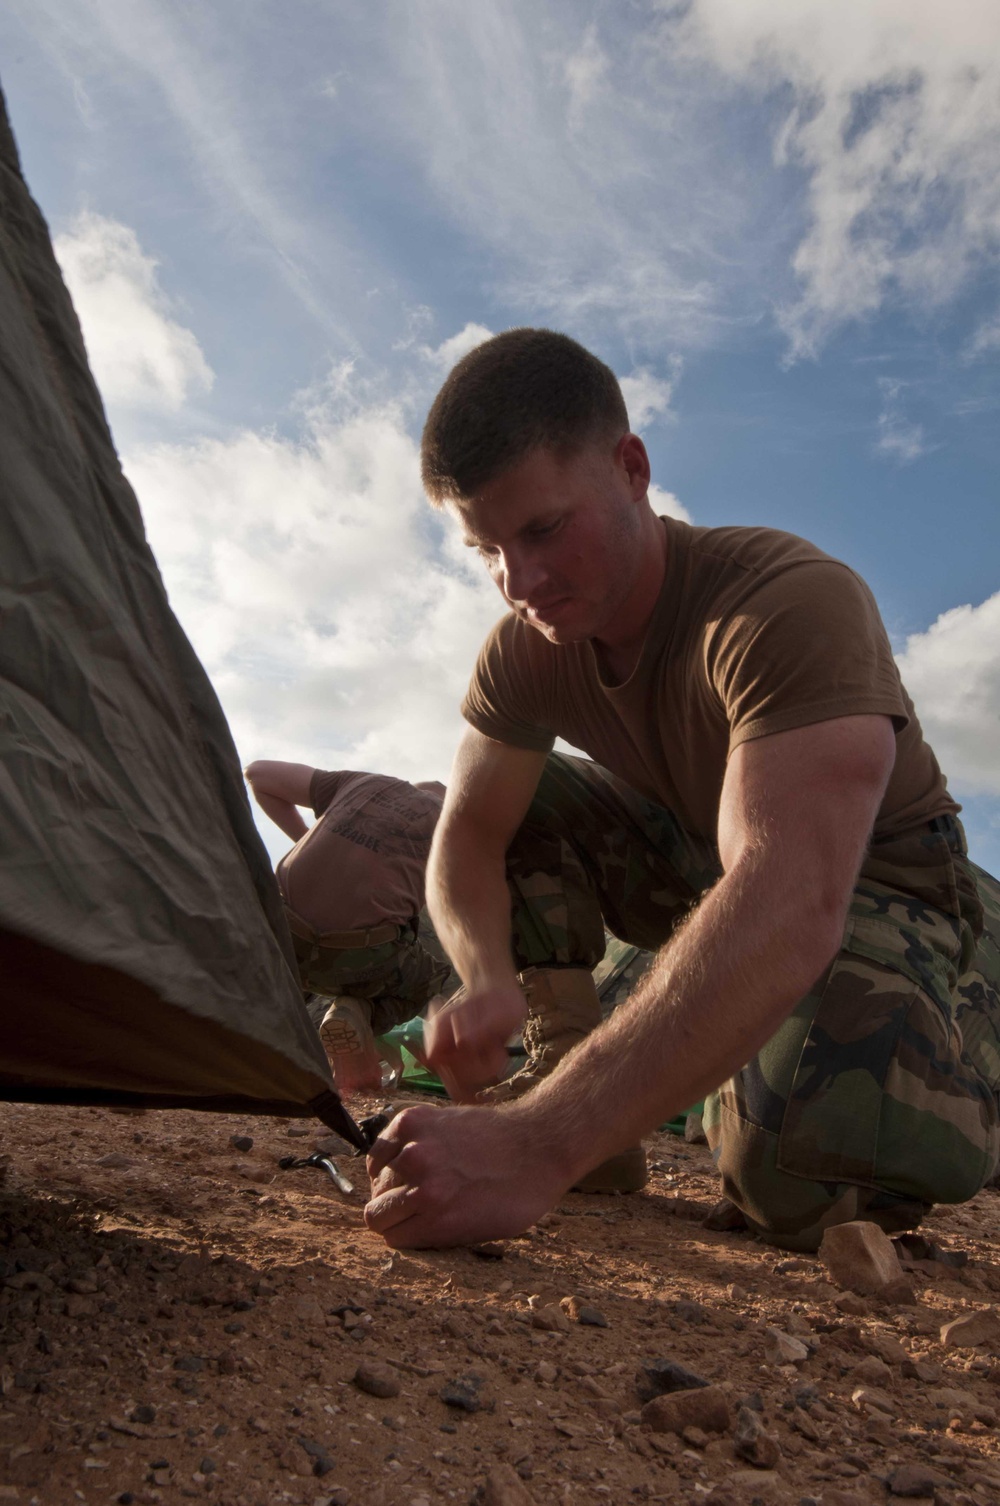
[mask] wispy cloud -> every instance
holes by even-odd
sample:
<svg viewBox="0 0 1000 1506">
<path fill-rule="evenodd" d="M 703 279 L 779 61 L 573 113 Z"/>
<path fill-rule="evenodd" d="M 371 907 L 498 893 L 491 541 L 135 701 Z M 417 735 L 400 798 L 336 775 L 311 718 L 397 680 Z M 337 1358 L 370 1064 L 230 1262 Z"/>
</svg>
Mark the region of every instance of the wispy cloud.
<svg viewBox="0 0 1000 1506">
<path fill-rule="evenodd" d="M 640 431 L 670 415 L 673 394 L 682 370 L 682 359 L 675 354 L 668 362 L 669 377 L 658 376 L 649 366 L 638 367 L 628 375 L 619 378 L 620 384 L 633 430 Z"/>
<path fill-rule="evenodd" d="M 946 6 L 902 4 L 895 0 L 776 0 L 750 6 L 743 0 L 695 0 L 683 24 L 689 43 L 740 82 L 776 93 L 790 91 L 793 101 L 777 139 L 777 163 L 794 165 L 807 175 L 809 226 L 792 260 L 802 293 L 781 314 L 794 355 L 810 355 L 838 323 L 871 315 L 889 300 L 911 301 L 925 310 L 950 300 L 975 271 L 996 261 L 1000 227 L 1000 12 L 993 0 L 959 0 Z"/>
<path fill-rule="evenodd" d="M 877 419 L 877 436 L 874 447 L 877 454 L 883 458 L 892 460 L 899 464 L 906 464 L 914 461 L 926 453 L 929 447 L 925 440 L 923 426 L 908 419 L 904 412 L 902 395 L 906 385 L 901 379 L 883 377 L 877 381 L 882 403 L 882 407 Z"/>
<path fill-rule="evenodd" d="M 172 317 L 172 307 L 159 282 L 156 260 L 144 253 L 134 230 L 116 221 L 91 213 L 81 213 L 68 232 L 54 240 L 55 251 L 83 326 L 90 361 L 105 400 L 124 407 L 177 413 L 191 394 L 210 390 L 214 377 L 194 333 Z"/>
<path fill-rule="evenodd" d="M 953 787 L 960 793 L 1000 795 L 1000 591 L 977 606 L 966 603 L 942 614 L 927 631 L 910 636 L 897 663 L 930 741 Z"/>
</svg>

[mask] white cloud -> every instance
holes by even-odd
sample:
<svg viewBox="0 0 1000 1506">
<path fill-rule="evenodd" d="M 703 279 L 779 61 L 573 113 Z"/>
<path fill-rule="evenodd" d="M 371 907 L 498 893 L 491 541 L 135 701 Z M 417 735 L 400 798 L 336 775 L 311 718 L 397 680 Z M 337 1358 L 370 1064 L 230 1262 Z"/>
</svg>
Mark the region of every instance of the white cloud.
<svg viewBox="0 0 1000 1506">
<path fill-rule="evenodd" d="M 224 704 L 242 757 L 291 757 L 320 765 L 372 768 L 414 777 L 445 777 L 461 725 L 458 709 L 479 644 L 503 607 L 494 587 L 422 498 L 416 447 L 393 405 L 355 406 L 346 395 L 343 370 L 329 388 L 326 405 L 313 401 L 297 439 L 246 430 L 229 439 L 148 446 L 125 459 L 171 599 Z"/>
<path fill-rule="evenodd" d="M 650 504 L 654 512 L 658 515 L 668 515 L 685 522 L 692 522 L 691 515 L 675 494 L 660 487 L 654 483 L 650 483 L 648 495 Z"/>
<path fill-rule="evenodd" d="M 638 433 L 657 420 L 668 416 L 674 389 L 682 368 L 680 358 L 675 356 L 670 361 L 671 374 L 669 378 L 658 377 L 648 366 L 637 367 L 627 376 L 618 379 L 625 401 L 632 429 Z"/>
<path fill-rule="evenodd" d="M 876 453 L 899 464 L 909 463 L 921 457 L 929 448 L 925 441 L 923 427 L 907 419 L 902 406 L 902 393 L 906 384 L 900 380 L 892 378 L 879 378 L 878 384 L 882 400 L 882 409 L 877 420 L 877 438 L 875 444 Z"/>
<path fill-rule="evenodd" d="M 688 42 L 743 84 L 791 93 L 792 102 L 777 144 L 778 163 L 794 165 L 806 174 L 809 224 L 793 260 L 802 296 L 783 312 L 793 354 L 810 354 L 836 324 L 872 314 L 890 298 L 901 297 L 925 309 L 946 302 L 984 264 L 995 263 L 1000 232 L 1000 9 L 994 0 L 955 0 L 948 5 L 900 0 L 780 0 L 748 5 L 745 0 L 695 0 L 686 22 Z"/>
<path fill-rule="evenodd" d="M 493 332 L 482 324 L 469 322 L 457 333 L 444 341 L 438 347 L 423 346 L 419 347 L 422 356 L 443 374 L 451 370 L 454 365 L 473 349 L 492 337 Z"/>
<path fill-rule="evenodd" d="M 192 393 L 208 391 L 214 376 L 193 333 L 171 317 L 169 301 L 159 285 L 156 260 L 144 253 L 133 230 L 112 219 L 88 212 L 79 215 L 68 232 L 55 238 L 54 247 L 81 322 L 90 361 L 105 401 L 125 407 L 177 412 Z"/>
<path fill-rule="evenodd" d="M 598 39 L 596 27 L 592 22 L 587 28 L 579 45 L 564 62 L 564 75 L 569 93 L 568 120 L 571 129 L 578 127 L 583 121 L 587 108 L 594 99 L 601 82 L 609 70 L 609 59 Z"/>
<path fill-rule="evenodd" d="M 897 660 L 903 680 L 912 697 L 927 736 L 954 790 L 970 794 L 1000 794 L 1000 591 L 977 606 L 965 604 L 943 613 L 926 632 L 911 635 Z"/>
</svg>

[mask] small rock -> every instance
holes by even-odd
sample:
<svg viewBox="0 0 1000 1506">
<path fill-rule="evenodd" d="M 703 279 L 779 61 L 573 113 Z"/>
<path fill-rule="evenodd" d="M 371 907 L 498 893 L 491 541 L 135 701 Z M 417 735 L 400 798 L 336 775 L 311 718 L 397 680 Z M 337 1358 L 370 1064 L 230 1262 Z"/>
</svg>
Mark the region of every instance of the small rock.
<svg viewBox="0 0 1000 1506">
<path fill-rule="evenodd" d="M 286 1136 L 292 1138 L 306 1138 L 313 1134 L 313 1130 L 311 1126 L 307 1124 L 292 1124 L 286 1130 Z"/>
<path fill-rule="evenodd" d="M 543 1383 L 550 1384 L 554 1382 L 557 1378 L 559 1373 L 557 1367 L 546 1360 L 541 1360 L 538 1365 L 535 1372 L 536 1379 Z"/>
<path fill-rule="evenodd" d="M 500 1463 L 493 1466 L 487 1475 L 480 1499 L 483 1506 L 535 1506 L 534 1499 L 521 1479 L 509 1464 Z"/>
<path fill-rule="evenodd" d="M 852 1367 L 850 1374 L 852 1380 L 864 1384 L 884 1387 L 892 1381 L 892 1372 L 883 1360 L 874 1355 L 869 1355 Z"/>
<path fill-rule="evenodd" d="M 710 1383 L 680 1363 L 664 1359 L 649 1362 L 636 1374 L 636 1386 L 641 1401 L 646 1402 L 660 1395 L 706 1387 Z"/>
<path fill-rule="evenodd" d="M 210 1456 L 205 1456 L 201 1461 L 199 1465 L 199 1470 L 202 1475 L 206 1476 L 213 1473 L 217 1470 L 217 1465 L 214 1459 Z"/>
<path fill-rule="evenodd" d="M 91 1298 L 76 1294 L 72 1294 L 66 1297 L 66 1315 L 72 1320 L 95 1315 L 97 1311 L 97 1305 Z"/>
<path fill-rule="evenodd" d="M 707 1144 L 708 1140 L 703 1127 L 703 1114 L 697 1110 L 692 1110 L 686 1115 L 684 1135 L 685 1142 L 691 1144 Z"/>
<path fill-rule="evenodd" d="M 832 1281 L 837 1285 L 863 1295 L 883 1295 L 901 1281 L 901 1271 L 895 1248 L 886 1234 L 876 1224 L 858 1220 L 834 1226 L 824 1232 L 819 1248 L 819 1258 L 826 1266 Z"/>
<path fill-rule="evenodd" d="M 334 1467 L 334 1462 L 327 1449 L 321 1444 L 302 1436 L 298 1437 L 298 1443 L 312 1463 L 312 1474 L 320 1478 L 331 1472 Z"/>
<path fill-rule="evenodd" d="M 944 1325 L 939 1332 L 942 1345 L 967 1348 L 986 1345 L 991 1353 L 1000 1353 L 1000 1316 L 994 1308 L 964 1314 Z"/>
<path fill-rule="evenodd" d="M 901 1374 L 908 1379 L 915 1379 L 925 1384 L 933 1385 L 940 1381 L 942 1374 L 942 1368 L 940 1364 L 927 1360 L 915 1360 L 908 1358 L 901 1363 Z"/>
<path fill-rule="evenodd" d="M 781 1456 L 781 1449 L 776 1439 L 765 1431 L 756 1412 L 742 1405 L 739 1410 L 733 1433 L 733 1444 L 736 1455 L 758 1469 L 773 1469 Z"/>
<path fill-rule="evenodd" d="M 599 1310 L 583 1302 L 577 1296 L 569 1296 L 561 1299 L 560 1306 L 570 1319 L 584 1326 L 591 1326 L 605 1328 L 609 1326 L 607 1320 Z"/>
<path fill-rule="evenodd" d="M 380 1399 L 389 1399 L 400 1395 L 401 1385 L 396 1374 L 389 1366 L 372 1361 L 365 1361 L 358 1366 L 353 1379 L 355 1386 L 364 1393 Z"/>
<path fill-rule="evenodd" d="M 871 1312 L 871 1306 L 864 1298 L 852 1292 L 843 1292 L 834 1299 L 834 1306 L 840 1311 L 850 1316 L 861 1317 L 869 1316 Z"/>
<path fill-rule="evenodd" d="M 711 1440 L 710 1435 L 700 1428 L 692 1425 L 684 1428 L 682 1435 L 683 1440 L 691 1447 L 699 1449 L 705 1449 Z"/>
<path fill-rule="evenodd" d="M 903 1365 L 910 1358 L 906 1350 L 900 1342 L 892 1335 L 879 1333 L 865 1334 L 864 1342 L 869 1352 L 877 1356 L 888 1365 Z"/>
<path fill-rule="evenodd" d="M 111 1152 L 97 1159 L 96 1164 L 107 1169 L 124 1170 L 130 1169 L 135 1163 L 132 1159 L 120 1152 Z"/>
<path fill-rule="evenodd" d="M 249 1153 L 253 1149 L 254 1141 L 252 1137 L 247 1135 L 232 1135 L 229 1142 L 233 1149 L 243 1154 Z"/>
<path fill-rule="evenodd" d="M 803 1364 L 809 1357 L 810 1351 L 802 1341 L 773 1327 L 769 1327 L 767 1331 L 768 1341 L 765 1352 L 768 1362 L 774 1364 Z"/>
<path fill-rule="evenodd" d="M 901 1497 L 933 1497 L 938 1488 L 951 1484 L 948 1478 L 940 1472 L 924 1464 L 908 1464 L 898 1467 L 888 1478 L 887 1485 L 891 1494 Z"/>
<path fill-rule="evenodd" d="M 713 1315 L 703 1304 L 687 1299 L 680 1299 L 670 1303 L 670 1309 L 676 1316 L 684 1321 L 694 1325 L 700 1325 L 710 1321 Z"/>
<path fill-rule="evenodd" d="M 129 1415 L 129 1420 L 136 1423 L 147 1425 L 154 1424 L 157 1416 L 156 1408 L 147 1404 L 138 1404 Z"/>
<path fill-rule="evenodd" d="M 468 1247 L 470 1252 L 481 1259 L 493 1261 L 500 1260 L 504 1257 L 505 1250 L 502 1241 L 486 1241 Z"/>
<path fill-rule="evenodd" d="M 478 1412 L 483 1405 L 480 1393 L 483 1383 L 483 1378 L 473 1371 L 443 1384 L 438 1395 L 449 1406 L 470 1413 Z"/>
<path fill-rule="evenodd" d="M 531 1325 L 534 1329 L 551 1332 L 569 1332 L 571 1326 L 569 1320 L 560 1307 L 554 1304 L 547 1304 L 534 1310 L 531 1317 Z"/>
<path fill-rule="evenodd" d="M 641 1419 L 656 1432 L 670 1432 L 682 1434 L 685 1427 L 695 1426 L 709 1432 L 723 1433 L 728 1430 L 730 1422 L 729 1403 L 725 1392 L 718 1385 L 707 1386 L 657 1396 L 642 1408 Z"/>
<path fill-rule="evenodd" d="M 175 1359 L 173 1368 L 179 1371 L 191 1373 L 200 1373 L 204 1368 L 204 1361 L 201 1357 L 195 1356 L 180 1356 Z"/>
<path fill-rule="evenodd" d="M 715 1232 L 738 1232 L 747 1229 L 747 1221 L 741 1210 L 729 1198 L 723 1198 L 714 1204 L 710 1211 L 701 1219 L 702 1227 Z"/>
<path fill-rule="evenodd" d="M 897 1409 L 896 1404 L 892 1398 L 884 1392 L 872 1386 L 858 1386 L 852 1393 L 852 1403 L 858 1411 L 868 1415 L 873 1412 L 895 1417 Z"/>
</svg>

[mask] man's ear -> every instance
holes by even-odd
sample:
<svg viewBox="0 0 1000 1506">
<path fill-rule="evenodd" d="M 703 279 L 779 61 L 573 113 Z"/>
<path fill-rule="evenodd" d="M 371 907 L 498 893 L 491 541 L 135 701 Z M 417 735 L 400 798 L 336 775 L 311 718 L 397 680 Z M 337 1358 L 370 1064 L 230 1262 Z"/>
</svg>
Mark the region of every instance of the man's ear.
<svg viewBox="0 0 1000 1506">
<path fill-rule="evenodd" d="M 630 432 L 622 437 L 617 447 L 616 458 L 623 467 L 629 479 L 633 501 L 640 501 L 647 496 L 651 478 L 651 466 L 644 443 L 638 435 Z"/>
</svg>

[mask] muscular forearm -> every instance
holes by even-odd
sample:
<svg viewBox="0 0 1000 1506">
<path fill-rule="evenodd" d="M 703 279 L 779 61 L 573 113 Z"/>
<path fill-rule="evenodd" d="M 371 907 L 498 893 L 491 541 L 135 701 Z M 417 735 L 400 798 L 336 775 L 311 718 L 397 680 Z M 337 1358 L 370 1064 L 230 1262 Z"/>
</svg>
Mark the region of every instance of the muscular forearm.
<svg viewBox="0 0 1000 1506">
<path fill-rule="evenodd" d="M 641 1137 L 740 1070 L 775 1032 L 823 970 L 839 945 L 843 921 L 836 911 L 807 908 L 792 885 L 778 883 L 751 860 L 724 876 L 661 954 L 632 997 L 592 1034 L 550 1079 L 509 1110 L 534 1120 L 538 1132 L 562 1162 L 567 1185 L 584 1171 Z"/>
<path fill-rule="evenodd" d="M 490 851 L 474 832 L 452 825 L 446 840 L 434 840 L 427 872 L 427 906 L 437 934 L 470 993 L 484 988 L 512 986 L 516 983 L 511 951 L 510 900 L 505 878 L 504 853 Z"/>
<path fill-rule="evenodd" d="M 296 807 L 288 801 L 267 792 L 254 788 L 255 799 L 267 816 L 288 836 L 296 842 L 310 829 Z"/>
</svg>

